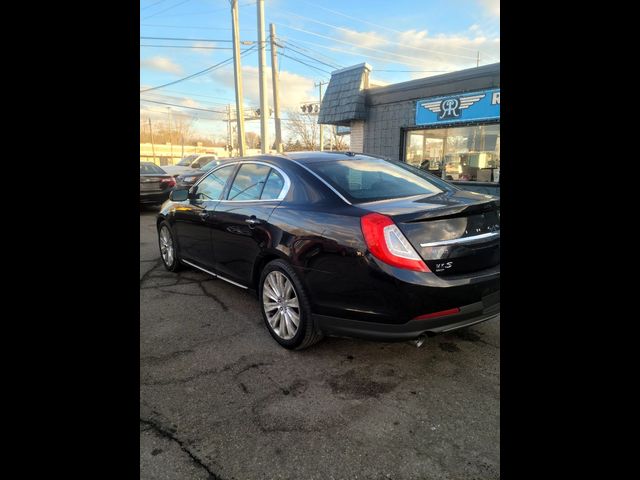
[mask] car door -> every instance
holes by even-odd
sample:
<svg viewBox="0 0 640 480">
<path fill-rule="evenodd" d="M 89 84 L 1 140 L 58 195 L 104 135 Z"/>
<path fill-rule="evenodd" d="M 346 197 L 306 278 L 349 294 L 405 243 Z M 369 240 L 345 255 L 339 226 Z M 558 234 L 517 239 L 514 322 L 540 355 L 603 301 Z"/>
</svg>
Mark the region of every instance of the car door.
<svg viewBox="0 0 640 480">
<path fill-rule="evenodd" d="M 261 250 L 270 244 L 273 236 L 268 220 L 273 211 L 286 195 L 290 182 L 285 173 L 277 167 L 261 162 L 242 162 L 239 167 L 233 180 L 223 198 L 215 207 L 214 226 L 212 232 L 212 239 L 216 253 L 215 268 L 221 275 L 247 287 L 250 283 L 254 263 Z"/>
<path fill-rule="evenodd" d="M 235 171 L 237 164 L 223 166 L 214 170 L 191 188 L 188 202 L 175 209 L 174 222 L 180 248 L 180 256 L 185 259 L 205 268 L 214 268 L 214 254 L 211 239 L 211 225 L 212 215 L 229 179 Z"/>
</svg>

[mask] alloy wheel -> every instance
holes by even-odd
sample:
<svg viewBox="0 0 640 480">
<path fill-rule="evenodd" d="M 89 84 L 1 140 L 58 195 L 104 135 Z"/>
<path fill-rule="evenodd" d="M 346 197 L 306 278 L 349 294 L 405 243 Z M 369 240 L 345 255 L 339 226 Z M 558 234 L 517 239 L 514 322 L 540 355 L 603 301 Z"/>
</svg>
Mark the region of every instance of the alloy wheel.
<svg viewBox="0 0 640 480">
<path fill-rule="evenodd" d="M 174 260 L 174 252 L 173 241 L 171 235 L 167 226 L 162 226 L 160 233 L 160 247 L 162 258 L 165 263 L 168 267 L 172 267 Z"/>
<path fill-rule="evenodd" d="M 294 287 L 292 283 L 284 274 L 279 271 L 272 271 L 265 278 L 263 286 L 263 294 L 262 298 L 263 306 L 267 319 L 271 327 L 278 337 L 287 340 L 292 339 L 297 333 L 300 321 L 300 308 L 297 295 Z"/>
</svg>

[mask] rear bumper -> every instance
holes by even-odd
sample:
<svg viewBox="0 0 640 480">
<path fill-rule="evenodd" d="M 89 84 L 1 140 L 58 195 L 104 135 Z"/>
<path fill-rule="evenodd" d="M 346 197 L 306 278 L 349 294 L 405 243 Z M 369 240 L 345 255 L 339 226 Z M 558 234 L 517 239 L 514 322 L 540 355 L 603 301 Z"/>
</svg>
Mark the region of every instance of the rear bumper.
<svg viewBox="0 0 640 480">
<path fill-rule="evenodd" d="M 163 203 L 167 200 L 172 189 L 168 189 L 160 192 L 140 192 L 139 201 L 142 204 L 159 204 Z"/>
<path fill-rule="evenodd" d="M 440 333 L 465 327 L 495 318 L 500 312 L 499 292 L 482 299 L 482 301 L 460 307 L 460 313 L 424 320 L 413 320 L 400 324 L 395 324 L 361 321 L 314 314 L 314 319 L 320 330 L 326 335 L 353 337 L 384 341 L 400 341 L 414 339 L 426 333 Z"/>
</svg>

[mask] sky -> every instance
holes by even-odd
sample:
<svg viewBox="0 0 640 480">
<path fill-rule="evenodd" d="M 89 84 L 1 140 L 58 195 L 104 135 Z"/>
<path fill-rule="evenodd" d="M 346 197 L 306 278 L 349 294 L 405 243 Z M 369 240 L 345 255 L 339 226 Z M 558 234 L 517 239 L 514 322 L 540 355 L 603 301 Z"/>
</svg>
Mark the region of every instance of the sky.
<svg viewBox="0 0 640 480">
<path fill-rule="evenodd" d="M 286 110 L 299 110 L 300 103 L 318 100 L 318 88 L 313 84 L 321 81 L 328 82 L 333 70 L 366 62 L 371 66 L 370 83 L 376 85 L 396 83 L 475 67 L 478 61 L 482 65 L 500 62 L 500 2 L 494 0 L 264 0 L 266 36 L 271 22 L 275 25 L 279 48 L 279 67 L 281 115 L 286 119 Z M 140 0 L 140 91 L 177 81 L 176 84 L 140 93 L 141 129 L 149 117 L 155 122 L 166 122 L 170 114 L 173 121 L 191 122 L 193 132 L 207 138 L 226 137 L 226 105 L 235 105 L 231 34 L 231 12 L 229 0 Z M 258 56 L 255 45 L 241 45 L 248 52 L 241 57 L 245 110 L 259 107 Z M 254 43 L 257 39 L 257 9 L 255 0 L 239 0 L 240 41 Z M 273 107 L 270 52 L 267 48 L 268 104 Z M 245 121 L 246 131 L 260 132 L 260 121 Z M 179 80 L 221 63 L 212 70 L 184 81 Z M 283 120 L 283 136 L 285 141 L 290 135 Z M 273 118 L 269 126 L 271 141 L 274 137 Z"/>
</svg>

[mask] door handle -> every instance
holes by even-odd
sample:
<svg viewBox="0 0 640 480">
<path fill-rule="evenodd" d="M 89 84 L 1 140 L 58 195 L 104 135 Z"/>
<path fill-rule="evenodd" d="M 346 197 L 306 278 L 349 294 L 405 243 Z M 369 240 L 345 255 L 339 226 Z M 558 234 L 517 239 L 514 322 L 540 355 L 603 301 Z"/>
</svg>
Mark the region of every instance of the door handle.
<svg viewBox="0 0 640 480">
<path fill-rule="evenodd" d="M 254 226 L 261 223 L 260 220 L 259 220 L 254 217 L 249 218 L 245 219 L 245 222 L 249 224 L 250 227 Z"/>
</svg>

